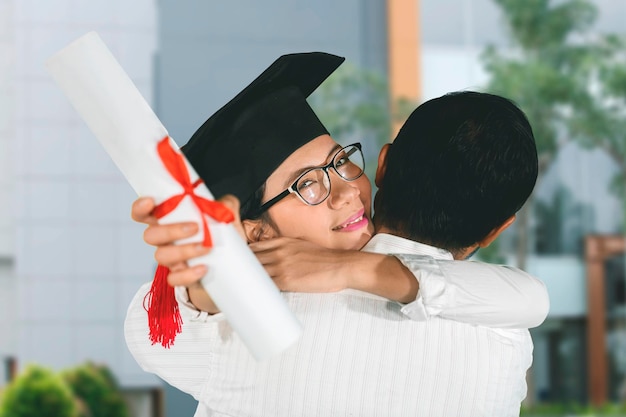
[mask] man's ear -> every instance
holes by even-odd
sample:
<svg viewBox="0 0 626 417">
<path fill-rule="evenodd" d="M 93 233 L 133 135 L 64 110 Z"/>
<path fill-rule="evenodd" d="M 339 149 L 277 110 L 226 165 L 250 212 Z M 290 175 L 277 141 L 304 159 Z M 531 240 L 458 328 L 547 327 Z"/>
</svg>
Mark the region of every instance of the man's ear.
<svg viewBox="0 0 626 417">
<path fill-rule="evenodd" d="M 375 176 L 375 182 L 376 186 L 380 188 L 386 171 L 387 158 L 388 152 L 392 144 L 387 142 L 381 149 L 378 158 L 378 163 Z"/>
<path fill-rule="evenodd" d="M 261 220 L 257 219 L 258 220 L 244 220 L 242 224 L 247 241 L 249 243 L 257 242 L 274 238 L 279 236 L 278 235 L 274 228 L 265 222 Z"/>
<path fill-rule="evenodd" d="M 484 238 L 478 242 L 479 247 L 483 248 L 488 246 L 505 230 L 512 224 L 513 224 L 516 218 L 516 215 L 513 215 L 506 220 L 499 226 L 495 228 Z"/>
</svg>

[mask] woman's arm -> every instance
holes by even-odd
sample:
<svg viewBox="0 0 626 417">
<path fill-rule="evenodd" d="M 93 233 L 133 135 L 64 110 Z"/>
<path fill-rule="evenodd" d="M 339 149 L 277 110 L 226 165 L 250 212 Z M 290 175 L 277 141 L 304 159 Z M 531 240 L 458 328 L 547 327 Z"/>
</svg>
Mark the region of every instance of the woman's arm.
<svg viewBox="0 0 626 417">
<path fill-rule="evenodd" d="M 296 292 L 332 292 L 350 288 L 372 293 L 405 304 L 403 312 L 412 319 L 419 320 L 434 316 L 480 325 L 504 328 L 530 328 L 540 325 L 547 315 L 549 306 L 547 290 L 541 281 L 519 269 L 470 261 L 447 261 L 416 255 L 391 256 L 364 252 L 331 250 L 297 239 L 280 238 L 251 244 L 251 248 L 281 290 Z M 189 293 L 190 299 L 201 310 L 213 313 L 217 310 L 204 303 L 209 296 L 198 283 L 206 271 L 203 266 L 188 268 L 185 261 L 203 254 L 206 249 L 193 244 L 174 246 L 173 241 L 194 235 L 197 230 L 195 224 L 182 224 L 160 225 L 146 221 L 151 210 L 150 204 L 137 200 L 133 205 L 132 216 L 134 220 L 150 224 L 144 235 L 145 242 L 157 247 L 155 257 L 159 263 L 172 269 L 167 281 L 172 285 L 193 288 Z"/>
<path fill-rule="evenodd" d="M 537 278 L 519 269 L 508 266 L 471 261 L 440 260 L 418 255 L 397 255 L 404 265 L 412 271 L 420 282 L 420 291 L 417 298 L 402 309 L 405 314 L 414 319 L 421 319 L 434 316 L 473 324 L 499 328 L 532 328 L 541 325 L 549 313 L 549 296 L 544 283 Z"/>
<path fill-rule="evenodd" d="M 531 328 L 540 325 L 546 318 L 550 306 L 546 287 L 540 280 L 521 270 L 510 267 L 471 261 L 438 260 L 429 256 L 400 254 L 393 256 L 366 252 L 329 250 L 301 240 L 284 238 L 280 238 L 249 245 L 282 291 L 303 292 L 332 292 L 349 288 L 364 291 L 406 304 L 401 311 L 414 320 L 423 320 L 434 316 L 477 325 L 502 328 Z"/>
<path fill-rule="evenodd" d="M 314 293 L 334 292 L 346 289 L 354 289 L 374 294 L 403 303 L 413 302 L 418 294 L 419 282 L 409 267 L 405 267 L 396 257 L 360 251 L 329 249 L 300 239 L 284 238 L 274 239 L 252 243 L 250 247 L 275 283 L 281 291 Z"/>
</svg>

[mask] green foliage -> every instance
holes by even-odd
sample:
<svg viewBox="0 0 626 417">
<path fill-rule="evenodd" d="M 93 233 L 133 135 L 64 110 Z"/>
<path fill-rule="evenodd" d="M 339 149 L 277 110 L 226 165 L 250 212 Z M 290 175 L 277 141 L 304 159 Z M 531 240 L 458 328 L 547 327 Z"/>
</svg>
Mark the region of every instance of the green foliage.
<svg viewBox="0 0 626 417">
<path fill-rule="evenodd" d="M 493 0 L 500 6 L 512 37 L 512 46 L 504 53 L 492 46 L 488 47 L 482 56 L 487 72 L 492 75 L 486 90 L 511 98 L 526 112 L 534 131 L 543 172 L 553 158 L 560 144 L 567 140 L 569 123 L 574 109 L 589 101 L 590 95 L 588 84 L 589 76 L 594 71 L 597 61 L 597 52 L 595 42 L 585 37 L 587 31 L 597 16 L 596 7 L 584 0 L 555 1 L 551 0 L 532 0 L 521 2 L 513 0 Z"/>
<path fill-rule="evenodd" d="M 560 45 L 567 41 L 570 34 L 588 30 L 597 17 L 597 9 L 587 1 L 583 0 L 557 1 L 547 0 L 526 0 L 522 2 L 515 0 L 494 0 L 503 10 L 514 39 L 518 41 L 525 49 L 538 50 L 548 45 Z"/>
<path fill-rule="evenodd" d="M 418 103 L 406 98 L 399 98 L 393 105 L 394 112 L 390 112 L 388 83 L 384 76 L 376 72 L 362 69 L 346 62 L 326 80 L 311 96 L 309 100 L 312 107 L 325 125 L 336 139 L 343 143 L 350 141 L 359 140 L 364 137 L 372 138 L 379 147 L 390 141 L 391 127 L 392 122 L 404 122 L 411 112 L 416 108 Z"/>
<path fill-rule="evenodd" d="M 126 417 L 130 415 L 127 404 L 122 396 L 117 382 L 114 376 L 107 367 L 88 362 L 82 365 L 63 371 L 59 374 L 41 366 L 33 365 L 28 367 L 12 382 L 1 392 L 0 403 L 0 417 Z"/>
<path fill-rule="evenodd" d="M 88 362 L 77 367 L 67 370 L 62 373 L 63 378 L 71 388 L 75 396 L 81 400 L 88 412 L 84 417 L 126 417 L 130 415 L 126 404 L 119 391 L 119 387 L 113 375 L 108 368 Z"/>
<path fill-rule="evenodd" d="M 386 80 L 377 73 L 360 69 L 349 63 L 345 63 L 330 76 L 312 95 L 309 100 L 312 107 L 334 138 L 342 143 L 357 141 L 365 137 L 371 137 L 380 146 L 389 141 L 391 120 L 388 103 L 388 86 Z"/>
<path fill-rule="evenodd" d="M 49 369 L 35 365 L 31 365 L 5 388 L 0 404 L 0 417 L 78 417 L 78 406 L 69 388 L 59 376 Z"/>
<path fill-rule="evenodd" d="M 626 404 L 608 403 L 598 407 L 576 403 L 542 403 L 531 407 L 522 407 L 520 414 L 523 417 L 562 417 L 566 416 L 571 417 L 622 417 L 626 415 Z"/>
<path fill-rule="evenodd" d="M 544 172 L 554 157 L 560 145 L 572 138 L 588 148 L 602 148 L 613 158 L 620 170 L 613 183 L 612 190 L 623 199 L 626 218 L 626 119 L 626 77 L 625 38 L 614 34 L 598 34 L 590 30 L 598 15 L 595 5 L 587 0 L 493 0 L 501 9 L 511 37 L 511 44 L 504 52 L 490 45 L 481 56 L 486 69 L 491 76 L 486 90 L 511 98 L 526 112 L 535 133 L 540 160 L 540 175 Z"/>
<path fill-rule="evenodd" d="M 626 41 L 625 37 L 606 36 L 598 47 L 598 62 L 596 70 L 588 83 L 594 86 L 590 99 L 576 108 L 572 118 L 571 129 L 573 136 L 583 146 L 589 148 L 599 148 L 605 151 L 616 164 L 618 170 L 611 184 L 611 191 L 621 199 L 624 212 L 623 220 L 626 220 L 626 51 Z"/>
</svg>

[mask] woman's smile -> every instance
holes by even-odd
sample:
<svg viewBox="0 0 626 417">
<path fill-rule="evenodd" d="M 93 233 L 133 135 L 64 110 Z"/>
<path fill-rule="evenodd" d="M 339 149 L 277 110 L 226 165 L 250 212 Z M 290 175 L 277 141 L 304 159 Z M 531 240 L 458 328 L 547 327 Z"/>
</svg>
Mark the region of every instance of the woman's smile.
<svg viewBox="0 0 626 417">
<path fill-rule="evenodd" d="M 332 229 L 333 231 L 350 232 L 360 229 L 368 225 L 369 221 L 365 215 L 365 210 L 361 208 L 361 210 L 338 226 L 337 226 Z"/>
</svg>

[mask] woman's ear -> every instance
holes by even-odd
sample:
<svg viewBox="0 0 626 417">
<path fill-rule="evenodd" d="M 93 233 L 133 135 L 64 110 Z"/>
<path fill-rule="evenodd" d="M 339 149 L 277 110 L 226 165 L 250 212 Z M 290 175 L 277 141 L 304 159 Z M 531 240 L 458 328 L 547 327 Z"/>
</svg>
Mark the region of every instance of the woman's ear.
<svg viewBox="0 0 626 417">
<path fill-rule="evenodd" d="M 250 243 L 257 242 L 274 238 L 279 236 L 278 235 L 274 228 L 266 222 L 260 219 L 255 220 L 244 220 L 242 223 L 247 242 Z"/>
<path fill-rule="evenodd" d="M 388 152 L 392 144 L 388 143 L 382 147 L 378 157 L 378 163 L 375 176 L 375 182 L 376 186 L 380 188 L 385 174 L 386 169 L 387 157 Z"/>
</svg>

